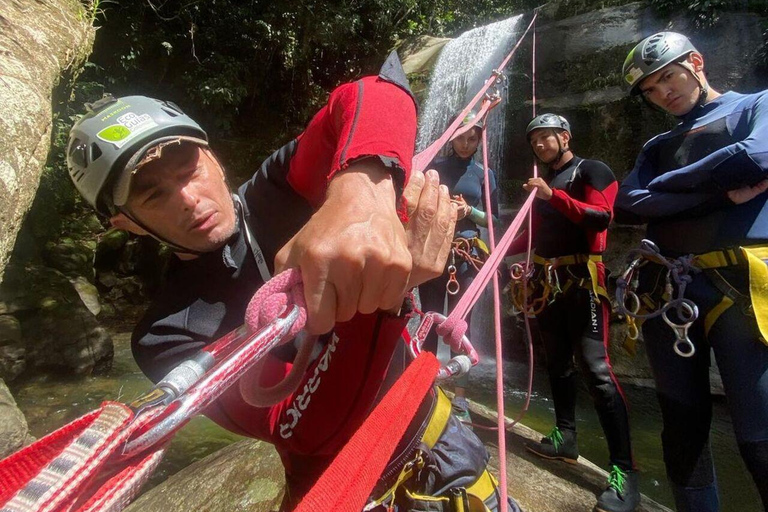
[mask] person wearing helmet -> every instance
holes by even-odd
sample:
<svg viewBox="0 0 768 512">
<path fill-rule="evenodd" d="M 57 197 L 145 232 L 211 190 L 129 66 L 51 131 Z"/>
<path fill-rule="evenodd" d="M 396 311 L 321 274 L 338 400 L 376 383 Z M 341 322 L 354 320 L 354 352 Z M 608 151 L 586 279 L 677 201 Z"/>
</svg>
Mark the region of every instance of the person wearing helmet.
<svg viewBox="0 0 768 512">
<path fill-rule="evenodd" d="M 455 248 L 451 253 L 446 267 L 442 275 L 421 285 L 419 291 L 423 311 L 433 311 L 443 313 L 447 297 L 447 312 L 451 311 L 477 274 L 478 268 L 487 254 L 487 247 L 480 237 L 480 228 L 488 226 L 484 188 L 484 168 L 474 158 L 481 141 L 483 120 L 478 118 L 476 112 L 470 112 L 462 121 L 460 127 L 473 126 L 452 140 L 446 156 L 437 158 L 427 167 L 437 170 L 442 184 L 447 186 L 454 201 L 458 206 L 458 218 L 455 231 Z M 471 422 L 466 399 L 466 386 L 468 382 L 468 374 L 456 380 L 455 395 L 453 400 L 454 410 L 460 419 L 470 427 Z M 498 215 L 498 194 L 494 172 L 489 170 L 489 186 L 492 212 L 495 226 L 499 226 Z M 425 341 L 425 349 L 437 351 L 437 334 L 433 329 Z"/>
<path fill-rule="evenodd" d="M 604 162 L 577 157 L 571 148 L 572 134 L 570 124 L 560 115 L 548 113 L 534 118 L 527 126 L 526 137 L 537 159 L 547 167 L 545 177 L 530 178 L 524 186 L 526 191 L 536 193 L 533 209 L 534 274 L 529 283 L 533 287 L 526 292 L 522 289 L 523 281 L 516 278 L 511 287 L 513 302 L 526 314 L 535 315 L 543 343 L 555 410 L 556 425 L 548 436 L 527 446 L 528 450 L 542 457 L 575 463 L 578 456 L 576 423 L 577 370 L 574 355 L 584 375 L 608 443 L 610 472 L 609 485 L 598 498 L 596 510 L 604 512 L 627 512 L 635 510 L 639 502 L 638 479 L 632 455 L 627 403 L 610 363 L 608 352 L 610 301 L 605 290 L 605 269 L 601 256 L 607 246 L 607 231 L 618 186 L 612 171 Z M 518 254 L 526 249 L 527 236 L 523 235 L 514 242 L 508 253 Z"/>
<path fill-rule="evenodd" d="M 443 271 L 457 212 L 435 171 L 410 173 L 416 130 L 416 106 L 398 60 L 393 55 L 379 74 L 339 86 L 301 135 L 269 156 L 250 180 L 230 194 L 223 169 L 201 127 L 174 104 L 140 96 L 106 100 L 95 105 L 71 130 L 67 156 L 73 183 L 92 206 L 109 217 L 112 224 L 140 235 L 151 235 L 168 244 L 175 252 L 165 283 L 132 334 L 132 350 L 139 367 L 155 383 L 180 362 L 242 324 L 250 297 L 275 273 L 290 267 L 301 269 L 308 314 L 306 331 L 319 335 L 317 353 L 296 391 L 274 406 L 256 407 L 241 394 L 240 386 L 232 386 L 204 412 L 218 424 L 237 433 L 274 443 L 285 466 L 287 487 L 283 508 L 292 510 L 407 366 L 407 349 L 401 338 L 409 308 L 406 291 Z M 447 504 L 460 488 L 464 499 L 479 501 L 484 510 L 501 510 L 494 479 L 487 470 L 488 455 L 481 441 L 450 414 L 450 400 L 436 387 L 425 398 L 370 499 L 385 497 L 382 507 L 418 508 L 421 500 Z M 285 345 L 265 356 L 262 374 L 266 380 L 287 375 L 296 352 L 292 345 Z M 415 481 L 400 474 L 417 456 L 428 464 Z M 509 511 L 519 509 L 510 501 Z"/>
<path fill-rule="evenodd" d="M 643 322 L 642 331 L 654 377 L 664 425 L 662 436 L 665 463 L 678 511 L 710 512 L 720 508 L 709 437 L 712 409 L 709 381 L 710 351 L 714 352 L 726 394 L 740 452 L 758 487 L 764 508 L 768 509 L 768 357 L 766 312 L 768 279 L 763 254 L 768 243 L 768 90 L 753 94 L 720 93 L 711 87 L 705 74 L 704 57 L 684 34 L 661 31 L 642 40 L 628 55 L 622 69 L 629 94 L 642 97 L 647 104 L 679 118 L 679 125 L 645 143 L 632 171 L 622 183 L 616 202 L 616 220 L 623 223 L 647 224 L 647 236 L 667 259 L 692 254 L 694 269 L 687 276 L 684 296 L 698 306 L 698 315 L 687 332 L 695 352 L 691 357 L 680 357 L 673 349 L 677 337 L 660 316 Z M 657 305 L 663 305 L 668 296 L 679 293 L 676 282 L 665 292 L 666 267 L 650 260 L 641 267 L 638 293 Z"/>
</svg>

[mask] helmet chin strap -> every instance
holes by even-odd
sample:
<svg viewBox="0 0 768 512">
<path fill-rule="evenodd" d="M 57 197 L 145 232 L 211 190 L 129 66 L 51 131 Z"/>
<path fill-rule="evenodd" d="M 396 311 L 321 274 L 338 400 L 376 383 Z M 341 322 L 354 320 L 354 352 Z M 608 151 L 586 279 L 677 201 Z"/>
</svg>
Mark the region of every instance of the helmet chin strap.
<svg viewBox="0 0 768 512">
<path fill-rule="evenodd" d="M 705 104 L 709 91 L 709 87 L 706 81 L 700 78 L 699 74 L 688 61 L 683 61 L 679 64 L 687 69 L 693 76 L 696 80 L 699 86 L 699 96 L 696 103 L 693 108 L 695 108 L 704 104 Z"/>
<path fill-rule="evenodd" d="M 158 234 L 138 219 L 127 210 L 121 207 L 117 207 L 117 210 L 128 218 L 134 223 L 149 234 L 153 238 L 169 247 L 174 252 L 184 253 L 198 256 L 204 254 L 202 251 L 199 251 L 185 247 L 179 244 L 174 243 Z"/>
<path fill-rule="evenodd" d="M 557 156 L 548 162 L 542 160 L 543 164 L 549 166 L 547 167 L 552 167 L 558 164 L 562 159 L 567 150 L 568 149 L 563 147 L 559 137 L 556 137 L 558 144 L 558 151 Z"/>
</svg>

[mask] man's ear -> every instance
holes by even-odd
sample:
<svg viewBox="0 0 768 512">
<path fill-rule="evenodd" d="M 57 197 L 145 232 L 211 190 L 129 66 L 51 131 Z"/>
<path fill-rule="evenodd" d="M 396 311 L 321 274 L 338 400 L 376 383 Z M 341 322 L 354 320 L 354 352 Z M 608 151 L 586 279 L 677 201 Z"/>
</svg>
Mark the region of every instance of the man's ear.
<svg viewBox="0 0 768 512">
<path fill-rule="evenodd" d="M 686 58 L 686 59 L 693 69 L 694 71 L 698 72 L 702 72 L 704 68 L 704 60 L 703 55 L 697 52 L 690 52 Z"/>
<path fill-rule="evenodd" d="M 149 233 L 122 213 L 118 213 L 110 218 L 109 221 L 112 226 L 117 229 L 125 230 L 138 235 L 144 236 L 149 234 Z"/>
<path fill-rule="evenodd" d="M 571 138 L 570 134 L 566 131 L 561 131 L 560 136 L 562 141 L 563 147 L 567 148 L 565 149 L 570 149 L 569 143 Z"/>
</svg>

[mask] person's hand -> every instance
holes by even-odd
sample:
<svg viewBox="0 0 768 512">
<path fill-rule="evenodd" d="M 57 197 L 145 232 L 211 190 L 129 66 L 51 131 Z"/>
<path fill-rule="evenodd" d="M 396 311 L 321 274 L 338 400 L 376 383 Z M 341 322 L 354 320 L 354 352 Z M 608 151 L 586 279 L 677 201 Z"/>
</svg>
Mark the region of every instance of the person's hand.
<svg viewBox="0 0 768 512">
<path fill-rule="evenodd" d="M 457 220 L 461 220 L 469 215 L 471 211 L 471 206 L 469 206 L 465 200 L 462 195 L 456 195 L 451 198 L 451 202 L 457 205 Z"/>
<path fill-rule="evenodd" d="M 408 288 L 421 284 L 442 274 L 449 254 L 454 233 L 458 209 L 455 201 L 450 198 L 447 186 L 439 184 L 439 174 L 433 170 L 428 170 L 426 174 L 419 171 L 413 172 L 403 194 L 407 202 L 409 221 L 406 228 L 406 235 L 413 265 Z"/>
<path fill-rule="evenodd" d="M 311 334 L 320 334 L 330 331 L 335 323 L 350 320 L 357 312 L 372 313 L 379 309 L 396 311 L 400 307 L 407 288 L 412 262 L 405 230 L 396 212 L 396 196 L 391 176 L 382 163 L 375 159 L 365 159 L 336 174 L 329 183 L 325 201 L 305 225 L 278 253 L 275 259 L 276 272 L 291 268 L 300 268 L 303 279 L 308 316 L 306 328 Z"/>
<path fill-rule="evenodd" d="M 745 203 L 756 197 L 758 195 L 768 190 L 768 179 L 760 182 L 755 185 L 728 191 L 727 194 L 728 198 L 736 205 Z"/>
<path fill-rule="evenodd" d="M 536 177 L 538 178 L 530 178 L 527 183 L 522 186 L 528 193 L 535 189 L 536 191 L 536 197 L 546 201 L 550 200 L 553 194 L 552 190 L 544 180 L 544 179 Z"/>
</svg>

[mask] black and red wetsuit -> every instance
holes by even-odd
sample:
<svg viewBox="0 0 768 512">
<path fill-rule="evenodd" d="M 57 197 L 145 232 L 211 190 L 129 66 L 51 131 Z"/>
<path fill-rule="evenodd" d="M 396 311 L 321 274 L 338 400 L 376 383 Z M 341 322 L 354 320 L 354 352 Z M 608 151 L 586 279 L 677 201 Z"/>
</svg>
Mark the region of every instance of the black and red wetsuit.
<svg viewBox="0 0 768 512">
<path fill-rule="evenodd" d="M 555 263 L 552 286 L 558 286 L 565 291 L 556 295 L 537 316 L 537 323 L 543 340 L 555 409 L 557 428 L 576 431 L 575 409 L 577 385 L 574 352 L 584 374 L 608 443 L 611 462 L 625 470 L 633 469 L 627 404 L 610 364 L 608 353 L 610 302 L 606 297 L 595 296 L 594 290 L 605 286 L 605 269 L 602 261 L 595 261 L 606 249 L 607 231 L 618 186 L 611 169 L 601 161 L 584 159 L 575 156 L 559 169 L 551 172 L 548 181 L 553 193 L 549 202 L 536 198 L 533 207 L 533 244 L 537 256 Z M 558 265 L 557 258 L 580 255 L 584 261 L 591 255 L 596 268 L 597 284 L 593 287 L 587 262 Z M 511 255 L 525 250 L 526 236 L 517 239 L 510 250 Z M 537 265 L 537 278 L 546 279 L 542 267 Z"/>
<path fill-rule="evenodd" d="M 238 230 L 222 248 L 189 261 L 174 260 L 163 289 L 132 334 L 132 349 L 139 366 L 155 382 L 182 360 L 243 323 L 246 307 L 254 292 L 263 284 L 254 250 L 246 235 L 246 227 L 261 250 L 271 273 L 276 253 L 307 221 L 323 200 L 327 184 L 335 173 L 364 158 L 377 158 L 390 168 L 400 193 L 410 171 L 416 131 L 416 107 L 398 62 L 389 61 L 380 74 L 340 86 L 300 136 L 271 155 L 251 179 L 237 190 Z M 210 418 L 231 431 L 274 443 L 284 463 L 288 486 L 285 506 L 292 507 L 309 489 L 408 364 L 401 335 L 407 320 L 384 313 L 365 315 L 359 314 L 321 339 L 324 347 L 295 393 L 271 408 L 256 408 L 245 403 L 235 385 L 205 412 Z M 469 485 L 486 468 L 487 452 L 479 440 L 452 417 L 432 451 L 436 459 L 434 477 L 419 492 L 438 495 L 453 487 Z M 434 392 L 426 397 L 388 467 L 414 455 L 413 440 L 429 417 L 435 401 Z M 273 385 L 291 369 L 291 355 L 279 349 L 268 355 L 262 385 Z M 377 489 L 383 491 L 393 482 L 381 482 Z"/>
</svg>

